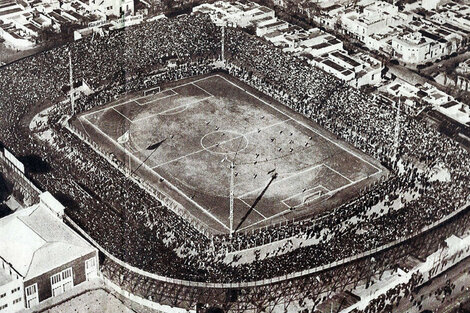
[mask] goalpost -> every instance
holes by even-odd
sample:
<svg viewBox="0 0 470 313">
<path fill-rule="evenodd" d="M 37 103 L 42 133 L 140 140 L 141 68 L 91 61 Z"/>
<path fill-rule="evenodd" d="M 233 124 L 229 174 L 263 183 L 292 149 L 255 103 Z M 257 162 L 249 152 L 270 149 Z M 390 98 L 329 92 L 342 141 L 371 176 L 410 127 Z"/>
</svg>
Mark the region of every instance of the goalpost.
<svg viewBox="0 0 470 313">
<path fill-rule="evenodd" d="M 315 200 L 319 198 L 324 194 L 323 190 L 318 190 L 314 192 L 307 195 L 308 196 L 303 197 L 302 202 L 304 204 L 306 204 Z"/>
<path fill-rule="evenodd" d="M 160 93 L 160 88 L 158 85 L 157 87 L 149 88 L 151 89 L 144 90 L 143 95 L 145 96 L 153 94 Z"/>
</svg>

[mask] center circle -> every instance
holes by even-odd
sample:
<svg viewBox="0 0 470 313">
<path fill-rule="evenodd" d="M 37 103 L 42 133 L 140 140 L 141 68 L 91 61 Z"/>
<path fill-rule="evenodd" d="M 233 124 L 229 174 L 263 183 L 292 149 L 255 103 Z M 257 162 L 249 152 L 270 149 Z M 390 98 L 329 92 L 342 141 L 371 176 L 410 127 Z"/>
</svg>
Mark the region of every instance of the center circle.
<svg viewBox="0 0 470 313">
<path fill-rule="evenodd" d="M 236 153 L 241 151 L 247 148 L 248 144 L 248 140 L 244 135 L 234 131 L 224 130 L 218 130 L 204 135 L 201 139 L 201 146 L 207 151 L 211 153 L 218 154 L 227 154 Z"/>
</svg>

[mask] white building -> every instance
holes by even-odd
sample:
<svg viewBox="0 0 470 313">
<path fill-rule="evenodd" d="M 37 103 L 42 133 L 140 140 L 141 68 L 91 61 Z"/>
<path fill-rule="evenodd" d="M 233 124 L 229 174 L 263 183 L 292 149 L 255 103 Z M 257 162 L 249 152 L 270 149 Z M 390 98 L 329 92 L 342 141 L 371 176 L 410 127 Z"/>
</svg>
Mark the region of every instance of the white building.
<svg viewBox="0 0 470 313">
<path fill-rule="evenodd" d="M 276 31 L 279 31 L 287 29 L 290 25 L 286 22 L 281 20 L 272 19 L 274 20 L 271 20 L 267 23 L 262 23 L 262 25 L 258 25 L 256 29 L 256 35 L 258 36 L 262 36 L 269 33 Z"/>
<path fill-rule="evenodd" d="M 222 25 L 234 27 L 240 27 L 244 28 L 252 26 L 256 23 L 261 24 L 268 24 L 276 21 L 274 10 L 251 2 L 244 4 L 236 2 L 237 3 L 230 3 L 222 1 L 217 1 L 219 2 L 202 4 L 193 8 L 193 12 L 207 13 L 215 24 L 220 26 Z"/>
<path fill-rule="evenodd" d="M 24 308 L 31 308 L 43 301 L 66 292 L 82 282 L 96 277 L 99 269 L 97 250 L 79 236 L 62 221 L 63 206 L 47 192 L 40 195 L 40 203 L 18 211 L 0 220 L 0 312 L 15 312 Z"/>
<path fill-rule="evenodd" d="M 89 6 L 93 12 L 97 11 L 102 13 L 108 16 L 112 16 L 119 17 L 123 15 L 129 15 L 134 14 L 134 0 L 90 0 Z"/>
<path fill-rule="evenodd" d="M 456 52 L 463 38 L 459 34 L 447 31 L 441 28 L 433 27 L 422 27 L 419 31 L 404 33 L 392 39 L 392 45 L 394 52 L 394 57 L 403 62 L 409 64 L 420 64 L 428 62 Z"/>
<path fill-rule="evenodd" d="M 347 54 L 346 50 L 336 50 L 336 51 L 315 57 L 309 62 L 318 67 L 342 80 L 346 81 L 350 85 L 356 88 L 359 88 L 366 85 L 378 85 L 382 81 L 381 72 L 384 67 L 380 61 L 366 54 L 362 53 L 352 56 Z"/>
<path fill-rule="evenodd" d="M 385 34 L 393 31 L 393 28 L 410 22 L 413 17 L 409 14 L 399 12 L 397 6 L 381 1 L 376 1 L 364 7 L 362 13 L 358 10 L 351 10 L 345 13 L 341 18 L 342 26 L 346 33 L 352 35 L 359 40 L 363 42 L 367 42 L 367 38 L 375 34 Z"/>
<path fill-rule="evenodd" d="M 433 10 L 437 9 L 438 6 L 441 1 L 442 0 L 422 0 L 421 6 L 425 9 L 428 10 Z"/>
</svg>

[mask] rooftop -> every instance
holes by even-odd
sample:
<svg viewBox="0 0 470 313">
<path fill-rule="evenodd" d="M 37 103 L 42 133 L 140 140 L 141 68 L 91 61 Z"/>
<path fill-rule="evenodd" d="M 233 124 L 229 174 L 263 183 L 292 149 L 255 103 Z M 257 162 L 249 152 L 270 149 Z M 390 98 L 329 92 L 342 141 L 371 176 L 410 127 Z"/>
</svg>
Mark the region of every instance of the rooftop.
<svg viewBox="0 0 470 313">
<path fill-rule="evenodd" d="M 5 260 L 10 263 L 15 270 L 26 279 L 35 277 L 41 274 L 94 251 L 94 248 L 70 229 L 48 209 L 43 204 L 37 204 L 33 206 L 16 212 L 0 220 L 0 238 L 2 238 L 0 245 L 0 256 Z M 53 259 L 50 255 L 54 255 Z"/>
<path fill-rule="evenodd" d="M 24 10 L 19 7 L 16 7 L 14 8 L 2 11 L 0 11 L 0 16 L 8 15 L 11 14 L 16 13 Z"/>
<path fill-rule="evenodd" d="M 258 8 L 260 10 L 265 13 L 268 13 L 272 11 L 272 10 L 266 7 L 262 6 Z"/>
<path fill-rule="evenodd" d="M 345 71 L 345 68 L 344 68 L 336 63 L 335 63 L 332 61 L 328 59 L 327 59 L 322 62 L 323 63 L 328 66 L 334 69 L 339 72 L 341 72 Z"/>
<path fill-rule="evenodd" d="M 286 22 L 281 20 L 277 20 L 279 21 L 275 21 L 271 23 L 263 25 L 262 27 L 264 28 L 268 28 L 275 27 L 286 24 Z"/>
<path fill-rule="evenodd" d="M 332 55 L 340 59 L 345 62 L 354 67 L 360 66 L 361 64 L 348 56 L 343 54 L 338 51 L 336 51 L 332 53 Z"/>
</svg>

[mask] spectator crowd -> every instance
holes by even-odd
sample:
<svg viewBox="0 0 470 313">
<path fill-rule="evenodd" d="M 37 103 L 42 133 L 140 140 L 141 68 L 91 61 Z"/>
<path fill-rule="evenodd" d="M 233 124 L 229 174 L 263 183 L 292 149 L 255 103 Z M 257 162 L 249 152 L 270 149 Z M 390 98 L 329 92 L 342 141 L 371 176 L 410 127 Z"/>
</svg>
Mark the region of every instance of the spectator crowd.
<svg viewBox="0 0 470 313">
<path fill-rule="evenodd" d="M 67 208 L 66 213 L 113 255 L 136 267 L 165 276 L 198 281 L 230 282 L 249 281 L 275 277 L 331 263 L 420 232 L 425 227 L 459 209 L 469 201 L 470 159 L 467 151 L 422 121 L 405 114 L 397 115 L 397 108 L 381 103 L 320 70 L 312 67 L 302 58 L 289 54 L 238 29 L 227 29 L 225 36 L 225 71 L 311 119 L 337 136 L 379 160 L 393 172 L 391 179 L 380 182 L 353 200 L 324 215 L 276 228 L 272 227 L 251 233 L 237 233 L 232 240 L 227 236 L 205 237 L 186 220 L 177 215 L 156 198 L 152 197 L 135 182 L 124 178 L 123 174 L 98 153 L 59 123 L 64 114 L 70 114 L 70 107 L 66 102 L 69 71 L 68 62 L 71 55 L 75 80 L 86 82 L 95 92 L 77 99 L 75 114 L 103 105 L 122 95 L 183 78 L 207 73 L 213 70 L 213 62 L 220 58 L 221 42 L 220 30 L 205 15 L 192 15 L 146 23 L 116 31 L 105 37 L 88 38 L 26 58 L 0 68 L 0 140 L 19 156 L 38 155 L 51 166 L 48 172 L 29 173 L 32 180 L 43 189 L 52 192 Z M 314 244 L 243 264 L 224 262 L 226 252 L 258 246 L 263 243 L 290 237 L 316 240 Z M 46 144 L 36 139 L 29 129 L 29 121 L 36 113 L 54 104 L 47 126 L 53 129 L 53 143 Z M 400 208 L 371 214 L 371 210 L 379 203 L 389 203 L 405 193 L 418 194 L 415 198 L 403 202 Z M 443 169 L 449 173 L 450 180 L 435 179 L 436 169 Z M 176 60 L 177 67 L 167 67 L 168 60 Z"/>
</svg>

